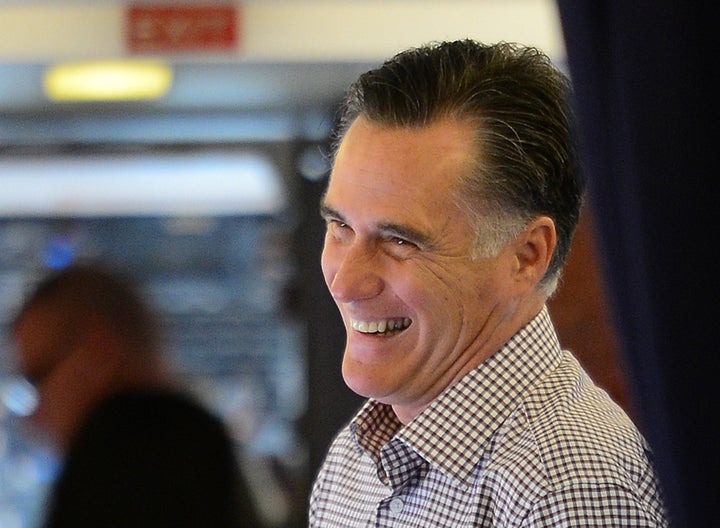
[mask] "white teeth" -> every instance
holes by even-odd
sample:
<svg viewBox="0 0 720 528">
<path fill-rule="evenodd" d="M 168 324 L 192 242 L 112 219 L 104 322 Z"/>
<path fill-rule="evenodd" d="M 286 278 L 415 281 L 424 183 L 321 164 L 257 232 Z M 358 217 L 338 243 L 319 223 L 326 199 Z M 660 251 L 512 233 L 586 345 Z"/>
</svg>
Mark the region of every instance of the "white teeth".
<svg viewBox="0 0 720 528">
<path fill-rule="evenodd" d="M 387 319 L 375 321 L 365 321 L 351 320 L 351 327 L 358 332 L 372 334 L 395 330 L 400 331 L 410 326 L 411 320 L 408 318 L 399 318 L 395 319 Z"/>
</svg>

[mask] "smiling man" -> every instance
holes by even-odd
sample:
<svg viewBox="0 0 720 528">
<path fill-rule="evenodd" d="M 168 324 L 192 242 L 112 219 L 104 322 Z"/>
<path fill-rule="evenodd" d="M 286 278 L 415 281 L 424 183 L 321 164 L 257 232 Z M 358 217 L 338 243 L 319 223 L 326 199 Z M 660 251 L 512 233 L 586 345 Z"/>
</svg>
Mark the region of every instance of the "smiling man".
<svg viewBox="0 0 720 528">
<path fill-rule="evenodd" d="M 321 261 L 325 280 L 343 318 L 348 335 L 341 369 L 348 387 L 369 400 L 332 443 L 312 490 L 309 519 L 311 527 L 616 526 L 664 526 L 667 522 L 645 442 L 635 426 L 606 393 L 594 385 L 571 354 L 560 347 L 545 302 L 556 287 L 579 214 L 583 191 L 575 160 L 566 79 L 539 50 L 504 44 L 488 47 L 470 40 L 435 44 L 407 51 L 364 75 L 349 89 L 338 126 L 333 169 L 320 209 L 328 227 Z"/>
</svg>

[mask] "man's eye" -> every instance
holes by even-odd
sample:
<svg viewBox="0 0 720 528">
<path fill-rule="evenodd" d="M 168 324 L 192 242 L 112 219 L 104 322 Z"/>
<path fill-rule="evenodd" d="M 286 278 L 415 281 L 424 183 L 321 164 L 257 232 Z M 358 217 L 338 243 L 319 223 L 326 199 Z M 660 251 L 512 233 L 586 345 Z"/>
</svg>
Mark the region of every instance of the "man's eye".
<svg viewBox="0 0 720 528">
<path fill-rule="evenodd" d="M 409 241 L 408 239 L 401 236 L 394 235 L 388 234 L 385 238 L 384 236 L 385 241 L 393 245 L 401 246 L 410 247 L 414 246 L 413 242 Z"/>
<path fill-rule="evenodd" d="M 386 244 L 390 251 L 401 251 L 403 255 L 410 251 L 417 249 L 417 246 L 413 242 L 401 237 L 394 236 L 386 238 Z"/>
<path fill-rule="evenodd" d="M 331 235 L 337 239 L 343 240 L 347 238 L 351 232 L 351 228 L 345 223 L 337 220 L 329 219 L 326 222 L 326 230 L 329 235 Z"/>
<path fill-rule="evenodd" d="M 334 229 L 347 229 L 348 225 L 345 223 L 340 221 L 334 220 L 329 220 L 328 223 L 328 227 L 330 227 Z"/>
</svg>

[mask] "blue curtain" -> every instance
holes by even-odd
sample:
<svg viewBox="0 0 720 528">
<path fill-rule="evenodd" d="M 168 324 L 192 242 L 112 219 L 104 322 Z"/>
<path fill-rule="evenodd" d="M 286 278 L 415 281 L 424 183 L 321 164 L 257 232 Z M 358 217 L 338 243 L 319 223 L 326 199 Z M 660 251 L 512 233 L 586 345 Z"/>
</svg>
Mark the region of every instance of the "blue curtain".
<svg viewBox="0 0 720 528">
<path fill-rule="evenodd" d="M 720 292 L 718 287 L 719 245 L 717 211 L 720 149 L 715 140 L 719 124 L 717 37 L 710 38 L 713 2 L 651 0 L 558 0 L 580 123 L 581 153 L 589 185 L 590 201 L 612 305 L 641 427 L 651 445 L 676 527 L 716 525 L 709 507 L 720 489 L 717 481 L 718 443 L 715 392 L 720 346 L 717 330 Z"/>
</svg>

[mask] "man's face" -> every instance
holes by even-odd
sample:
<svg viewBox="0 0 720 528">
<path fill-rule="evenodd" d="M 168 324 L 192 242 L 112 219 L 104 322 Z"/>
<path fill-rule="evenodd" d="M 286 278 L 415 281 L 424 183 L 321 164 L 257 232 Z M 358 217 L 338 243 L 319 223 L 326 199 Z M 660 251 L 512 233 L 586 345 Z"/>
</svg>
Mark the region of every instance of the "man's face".
<svg viewBox="0 0 720 528">
<path fill-rule="evenodd" d="M 470 127 L 447 119 L 422 128 L 386 128 L 360 117 L 352 124 L 340 146 L 322 208 L 328 227 L 321 261 L 325 280 L 342 316 L 348 334 L 342 369 L 346 384 L 357 393 L 392 405 L 403 422 L 412 418 L 447 387 L 490 355 L 498 346 L 492 339 L 512 300 L 511 271 L 512 257 L 503 249 L 495 258 L 471 260 L 470 250 L 474 235 L 466 214 L 456 206 L 452 196 L 458 176 L 466 171 L 472 147 Z"/>
<path fill-rule="evenodd" d="M 14 332 L 17 354 L 17 363 L 21 373 L 25 377 L 33 384 L 41 384 L 67 356 L 72 347 L 70 342 L 69 329 L 63 327 L 61 316 L 50 307 L 41 303 L 28 308 L 18 321 Z"/>
</svg>

